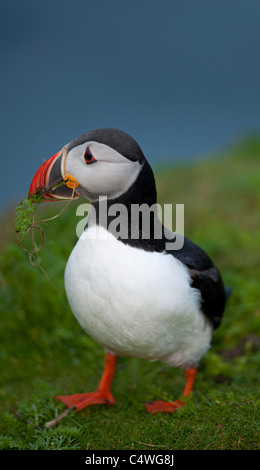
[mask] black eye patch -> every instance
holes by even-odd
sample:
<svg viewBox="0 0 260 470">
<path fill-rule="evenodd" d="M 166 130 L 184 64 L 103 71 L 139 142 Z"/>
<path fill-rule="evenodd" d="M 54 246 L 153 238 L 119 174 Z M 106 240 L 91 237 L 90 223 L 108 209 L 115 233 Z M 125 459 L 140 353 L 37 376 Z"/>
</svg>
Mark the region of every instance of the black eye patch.
<svg viewBox="0 0 260 470">
<path fill-rule="evenodd" d="M 84 155 L 84 159 L 87 164 L 91 164 L 97 162 L 97 161 L 93 155 L 89 147 L 87 147 Z"/>
</svg>

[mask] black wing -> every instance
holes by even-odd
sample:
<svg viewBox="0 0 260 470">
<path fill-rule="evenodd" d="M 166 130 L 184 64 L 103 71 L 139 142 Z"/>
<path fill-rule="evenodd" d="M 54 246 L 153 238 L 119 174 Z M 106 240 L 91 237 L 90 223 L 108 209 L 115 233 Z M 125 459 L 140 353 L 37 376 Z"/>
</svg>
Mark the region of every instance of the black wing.
<svg viewBox="0 0 260 470">
<path fill-rule="evenodd" d="M 212 322 L 214 328 L 217 328 L 220 324 L 223 314 L 227 297 L 221 276 L 218 270 L 209 257 L 202 249 L 188 239 L 184 237 L 184 244 L 182 248 L 178 250 L 165 250 L 188 267 L 192 281 L 192 287 L 199 289 L 202 297 L 202 311 Z"/>
</svg>

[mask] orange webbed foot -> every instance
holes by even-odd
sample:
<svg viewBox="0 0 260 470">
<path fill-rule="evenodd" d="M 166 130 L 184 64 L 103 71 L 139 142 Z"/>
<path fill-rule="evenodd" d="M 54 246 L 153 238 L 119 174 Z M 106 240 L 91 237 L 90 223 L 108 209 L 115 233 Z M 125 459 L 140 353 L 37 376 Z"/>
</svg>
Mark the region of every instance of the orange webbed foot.
<svg viewBox="0 0 260 470">
<path fill-rule="evenodd" d="M 145 407 L 146 405 L 147 412 L 150 414 L 154 414 L 162 412 L 167 413 L 169 412 L 172 413 L 182 406 L 184 406 L 184 402 L 181 400 L 177 400 L 173 402 L 167 402 L 159 400 L 159 401 L 146 402 Z"/>
<path fill-rule="evenodd" d="M 186 404 L 181 400 L 176 400 L 173 402 L 167 402 L 159 400 L 159 401 L 146 402 L 145 406 L 149 414 L 155 414 L 161 412 L 167 413 L 169 412 L 171 413 L 177 411 L 178 408 Z M 185 387 L 183 393 L 183 397 L 189 397 L 191 392 L 193 388 L 194 381 L 197 373 L 197 368 L 189 368 L 185 370 L 186 382 Z"/>
<path fill-rule="evenodd" d="M 54 397 L 62 402 L 69 408 L 74 407 L 78 411 L 86 407 L 97 404 L 106 404 L 110 405 L 115 404 L 115 400 L 110 391 L 103 391 L 97 390 L 97 391 L 89 393 L 76 394 L 64 396 L 58 396 Z"/>
<path fill-rule="evenodd" d="M 111 405 L 115 403 L 115 400 L 110 390 L 111 390 L 112 381 L 115 373 L 116 363 L 117 359 L 116 355 L 110 352 L 106 352 L 105 358 L 104 371 L 100 382 L 97 390 L 93 392 L 89 393 L 76 394 L 64 396 L 59 395 L 55 397 L 62 402 L 69 408 L 74 409 L 78 411 L 86 407 L 97 404 L 107 404 Z"/>
</svg>

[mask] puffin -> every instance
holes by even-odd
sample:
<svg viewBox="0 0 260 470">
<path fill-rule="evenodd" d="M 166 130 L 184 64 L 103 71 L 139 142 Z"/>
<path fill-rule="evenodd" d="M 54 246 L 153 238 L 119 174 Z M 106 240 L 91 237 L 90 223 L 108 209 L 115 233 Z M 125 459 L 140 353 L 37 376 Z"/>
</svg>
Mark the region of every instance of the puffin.
<svg viewBox="0 0 260 470">
<path fill-rule="evenodd" d="M 90 204 L 87 224 L 71 253 L 65 268 L 64 281 L 66 294 L 71 310 L 84 331 L 104 348 L 104 370 L 96 391 L 55 397 L 71 409 L 78 411 L 95 404 L 115 404 L 112 387 L 118 357 L 123 356 L 163 362 L 170 366 L 182 368 L 185 374 L 185 385 L 181 398 L 174 401 L 157 400 L 144 403 L 148 413 L 173 412 L 185 404 L 185 398 L 190 396 L 201 359 L 211 346 L 212 336 L 220 324 L 229 294 L 219 271 L 205 251 L 184 236 L 178 248 L 168 242 L 179 236 L 164 226 L 155 210 L 146 210 L 148 217 L 145 224 L 140 210 L 139 217 L 133 217 L 132 208 L 141 207 L 152 208 L 157 202 L 157 192 L 153 171 L 136 140 L 125 132 L 115 128 L 103 128 L 86 132 L 66 145 L 57 153 L 43 163 L 33 177 L 29 190 L 29 197 L 40 193 L 46 201 L 86 198 Z M 156 231 L 155 226 L 161 228 L 159 237 Z M 118 217 L 121 213 L 119 225 Z"/>
</svg>

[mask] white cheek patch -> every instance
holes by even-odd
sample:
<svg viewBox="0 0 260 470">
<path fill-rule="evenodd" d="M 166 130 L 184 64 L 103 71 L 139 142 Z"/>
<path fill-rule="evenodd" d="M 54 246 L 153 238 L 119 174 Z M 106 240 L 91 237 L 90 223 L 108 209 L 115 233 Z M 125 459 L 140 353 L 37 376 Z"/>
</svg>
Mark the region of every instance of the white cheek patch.
<svg viewBox="0 0 260 470">
<path fill-rule="evenodd" d="M 65 173 L 73 176 L 78 181 L 80 186 L 78 192 L 92 201 L 98 199 L 99 196 L 106 196 L 109 198 L 116 198 L 127 191 L 137 178 L 142 167 L 139 161 L 131 161 L 123 156 L 115 150 L 103 144 L 95 142 L 88 142 L 74 148 L 68 153 L 65 164 Z M 87 146 L 97 161 L 91 164 L 87 164 L 84 159 L 84 154 Z"/>
<path fill-rule="evenodd" d="M 112 163 L 129 163 L 129 164 L 133 163 L 132 161 L 128 159 L 112 148 L 104 144 L 90 141 L 87 144 L 95 158 L 100 161 Z"/>
</svg>

